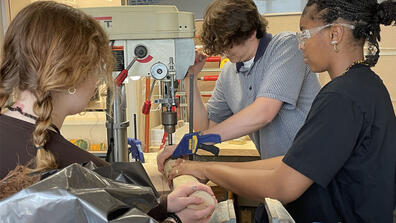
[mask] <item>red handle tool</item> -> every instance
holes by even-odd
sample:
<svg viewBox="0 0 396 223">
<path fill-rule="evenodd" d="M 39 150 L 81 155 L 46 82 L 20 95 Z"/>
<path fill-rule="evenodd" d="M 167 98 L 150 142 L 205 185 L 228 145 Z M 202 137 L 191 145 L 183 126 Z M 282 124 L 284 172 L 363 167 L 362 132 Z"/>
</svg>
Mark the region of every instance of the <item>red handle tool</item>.
<svg viewBox="0 0 396 223">
<path fill-rule="evenodd" d="M 199 77 L 198 80 L 209 81 L 217 81 L 218 77 L 217 75 L 215 76 L 207 76 Z"/>
<path fill-rule="evenodd" d="M 115 84 L 118 86 L 121 86 L 124 81 L 128 75 L 128 71 L 136 61 L 137 57 L 135 57 L 128 65 L 125 69 L 124 68 L 116 78 L 115 80 Z"/>
</svg>

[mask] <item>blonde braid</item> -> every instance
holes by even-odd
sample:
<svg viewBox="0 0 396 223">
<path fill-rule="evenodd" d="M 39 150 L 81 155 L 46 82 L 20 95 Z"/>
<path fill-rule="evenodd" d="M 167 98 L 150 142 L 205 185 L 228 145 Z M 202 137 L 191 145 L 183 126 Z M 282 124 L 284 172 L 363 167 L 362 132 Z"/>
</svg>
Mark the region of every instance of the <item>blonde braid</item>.
<svg viewBox="0 0 396 223">
<path fill-rule="evenodd" d="M 36 124 L 35 130 L 33 132 L 33 143 L 37 150 L 35 163 L 37 168 L 32 171 L 37 171 L 51 169 L 56 169 L 57 167 L 56 160 L 54 156 L 48 149 L 45 144 L 49 141 L 49 136 L 48 132 L 51 124 L 51 117 L 53 109 L 52 102 L 52 98 L 49 93 L 44 91 L 44 92 L 36 92 L 37 101 L 33 104 L 33 111 L 38 117 Z"/>
</svg>

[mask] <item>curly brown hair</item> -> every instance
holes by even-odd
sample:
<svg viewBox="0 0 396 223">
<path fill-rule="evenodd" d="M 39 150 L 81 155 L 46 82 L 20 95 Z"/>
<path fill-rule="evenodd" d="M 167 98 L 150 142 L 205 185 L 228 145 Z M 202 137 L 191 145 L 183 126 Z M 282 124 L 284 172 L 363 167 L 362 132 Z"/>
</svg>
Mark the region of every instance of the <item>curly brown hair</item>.
<svg viewBox="0 0 396 223">
<path fill-rule="evenodd" d="M 259 40 L 266 32 L 268 21 L 261 15 L 260 15 L 253 0 L 216 0 L 206 8 L 200 41 L 203 43 L 205 53 L 209 55 L 218 55 L 223 53 L 234 45 L 238 45 L 247 40 L 256 30 L 256 36 Z"/>
<path fill-rule="evenodd" d="M 28 167 L 29 163 L 28 165 L 24 166 L 19 165 L 13 170 L 8 173 L 7 176 L 0 180 L 0 200 L 4 199 L 22 190 L 39 181 L 41 176 L 40 174 L 35 174 L 29 175 L 30 171 Z"/>
</svg>

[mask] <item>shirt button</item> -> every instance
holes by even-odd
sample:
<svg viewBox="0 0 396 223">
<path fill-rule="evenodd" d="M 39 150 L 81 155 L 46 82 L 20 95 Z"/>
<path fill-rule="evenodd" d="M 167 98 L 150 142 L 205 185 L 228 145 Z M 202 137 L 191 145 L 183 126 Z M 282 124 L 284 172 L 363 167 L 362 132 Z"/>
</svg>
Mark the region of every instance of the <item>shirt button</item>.
<svg viewBox="0 0 396 223">
<path fill-rule="evenodd" d="M 251 87 L 250 85 L 249 90 L 252 90 L 252 86 Z"/>
</svg>

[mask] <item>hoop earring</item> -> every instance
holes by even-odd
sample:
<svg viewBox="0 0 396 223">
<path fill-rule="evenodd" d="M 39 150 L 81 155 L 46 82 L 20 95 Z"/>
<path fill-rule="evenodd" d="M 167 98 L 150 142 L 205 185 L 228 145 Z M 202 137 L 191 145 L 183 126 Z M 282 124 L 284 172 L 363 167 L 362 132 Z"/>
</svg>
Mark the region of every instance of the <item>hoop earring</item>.
<svg viewBox="0 0 396 223">
<path fill-rule="evenodd" d="M 72 88 L 68 88 L 68 92 L 70 95 L 74 95 L 76 92 L 76 88 L 72 87 L 74 88 L 70 87 Z"/>
<path fill-rule="evenodd" d="M 333 46 L 335 52 L 338 53 L 339 51 L 337 45 L 337 41 L 331 41 L 331 43 Z"/>
</svg>

